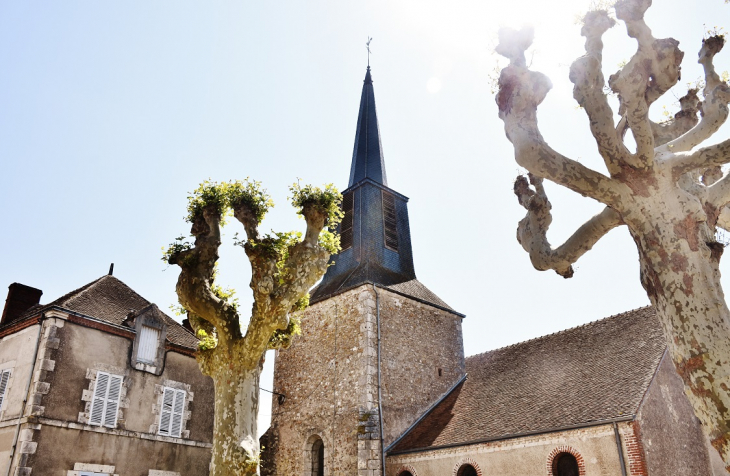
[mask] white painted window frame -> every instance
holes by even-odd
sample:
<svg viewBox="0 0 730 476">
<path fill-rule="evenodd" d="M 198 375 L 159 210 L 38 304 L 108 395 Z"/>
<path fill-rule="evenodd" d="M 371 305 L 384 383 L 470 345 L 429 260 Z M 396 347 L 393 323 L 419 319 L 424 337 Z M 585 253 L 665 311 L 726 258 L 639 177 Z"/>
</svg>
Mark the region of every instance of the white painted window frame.
<svg viewBox="0 0 730 476">
<path fill-rule="evenodd" d="M 117 427 L 117 422 L 123 384 L 123 376 L 113 374 L 101 371 L 97 371 L 97 373 L 89 416 L 89 425 L 94 426 L 103 426 L 113 428 Z M 118 382 L 116 396 L 112 392 L 112 382 Z M 94 417 L 97 409 L 101 411 L 101 415 L 98 421 L 95 421 Z M 102 377 L 106 377 L 106 382 L 105 386 L 101 386 L 103 381 Z"/>
<path fill-rule="evenodd" d="M 168 387 L 163 388 L 162 402 L 159 419 L 158 430 L 158 435 L 171 437 L 180 438 L 182 433 L 184 421 L 185 407 L 185 402 L 187 395 L 187 391 Z M 166 398 L 169 394 L 172 400 L 169 404 L 169 410 L 166 409 Z M 177 418 L 178 424 L 178 431 L 173 433 L 175 418 Z M 163 420 L 167 414 L 168 421 L 164 426 Z"/>
</svg>

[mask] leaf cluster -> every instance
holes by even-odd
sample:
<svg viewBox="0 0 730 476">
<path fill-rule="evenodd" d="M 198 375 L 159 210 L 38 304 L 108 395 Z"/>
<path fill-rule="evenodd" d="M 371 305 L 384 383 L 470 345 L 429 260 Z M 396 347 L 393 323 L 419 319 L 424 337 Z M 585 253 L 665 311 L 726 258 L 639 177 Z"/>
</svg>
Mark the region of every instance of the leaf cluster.
<svg viewBox="0 0 730 476">
<path fill-rule="evenodd" d="M 193 244 L 187 241 L 186 240 L 185 236 L 180 236 L 165 249 L 163 246 L 163 255 L 161 259 L 164 263 L 171 264 L 170 259 L 178 256 L 181 252 L 189 250 L 193 248 Z"/>
<path fill-rule="evenodd" d="M 313 207 L 328 216 L 326 224 L 330 231 L 334 231 L 342 219 L 344 215 L 341 209 L 342 196 L 336 187 L 331 183 L 322 188 L 310 185 L 301 186 L 298 182 L 288 188 L 292 194 L 290 198 L 292 205 L 296 208 L 299 215 L 303 215 L 305 207 Z"/>
<path fill-rule="evenodd" d="M 208 207 L 213 207 L 221 218 L 233 208 L 243 205 L 248 206 L 256 218 L 258 223 L 262 221 L 269 209 L 274 207 L 272 199 L 258 181 L 253 181 L 248 179 L 217 183 L 209 180 L 205 181 L 188 196 L 188 203 L 186 221 L 191 223 Z"/>
<path fill-rule="evenodd" d="M 277 275 L 282 283 L 283 281 L 286 262 L 290 255 L 291 248 L 301 241 L 302 233 L 297 231 L 289 232 L 273 232 L 257 240 L 251 240 L 244 242 L 240 242 L 237 244 L 247 247 L 256 253 L 256 255 L 264 259 L 272 259 L 276 261 L 277 271 Z"/>
<path fill-rule="evenodd" d="M 210 335 L 204 329 L 198 329 L 197 336 L 199 340 L 198 349 L 202 351 L 211 350 L 217 347 L 218 341 L 216 334 L 213 331 Z"/>
</svg>

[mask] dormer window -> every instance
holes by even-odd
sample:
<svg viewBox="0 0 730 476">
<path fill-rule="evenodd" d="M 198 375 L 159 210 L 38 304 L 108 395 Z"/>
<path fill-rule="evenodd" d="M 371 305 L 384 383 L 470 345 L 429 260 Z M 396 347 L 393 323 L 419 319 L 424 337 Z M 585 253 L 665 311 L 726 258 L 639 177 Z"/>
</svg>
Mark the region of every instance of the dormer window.
<svg viewBox="0 0 730 476">
<path fill-rule="evenodd" d="M 133 345 L 131 360 L 131 366 L 136 369 L 158 375 L 162 374 L 165 352 L 165 343 L 167 326 L 164 315 L 156 305 L 152 304 L 139 311 L 133 312 L 126 318 L 124 323 L 135 329 L 136 336 Z"/>
</svg>

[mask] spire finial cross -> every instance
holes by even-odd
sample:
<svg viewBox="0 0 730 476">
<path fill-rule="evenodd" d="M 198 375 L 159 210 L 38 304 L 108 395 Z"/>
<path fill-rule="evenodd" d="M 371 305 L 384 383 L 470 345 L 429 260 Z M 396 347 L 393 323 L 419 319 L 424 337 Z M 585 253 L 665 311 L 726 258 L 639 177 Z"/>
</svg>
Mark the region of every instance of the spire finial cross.
<svg viewBox="0 0 730 476">
<path fill-rule="evenodd" d="M 369 63 L 371 51 L 370 48 L 370 44 L 372 40 L 372 37 L 368 37 L 368 41 L 366 42 L 366 46 L 368 53 L 368 67 L 370 66 Z"/>
</svg>

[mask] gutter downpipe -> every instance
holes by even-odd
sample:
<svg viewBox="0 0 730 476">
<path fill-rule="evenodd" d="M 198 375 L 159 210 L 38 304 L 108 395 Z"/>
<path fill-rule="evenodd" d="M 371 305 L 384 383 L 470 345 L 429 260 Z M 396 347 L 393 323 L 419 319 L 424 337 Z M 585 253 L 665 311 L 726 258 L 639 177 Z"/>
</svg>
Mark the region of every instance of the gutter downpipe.
<svg viewBox="0 0 730 476">
<path fill-rule="evenodd" d="M 381 375 L 381 330 L 380 317 L 379 294 L 376 285 L 373 283 L 373 288 L 376 295 L 376 313 L 377 335 L 377 362 L 378 400 L 379 411 L 380 439 L 381 464 L 382 470 L 381 476 L 385 476 L 385 458 L 384 445 L 382 396 Z"/>
<path fill-rule="evenodd" d="M 614 421 L 613 426 L 615 437 L 617 449 L 620 461 L 622 476 L 627 476 L 626 468 L 625 463 L 623 451 L 621 442 L 620 435 L 616 421 Z"/>
<path fill-rule="evenodd" d="M 16 428 L 9 458 L 9 464 L 5 476 L 9 476 L 13 463 L 17 447 L 19 433 L 28 398 L 30 387 L 33 380 L 38 354 L 39 346 L 42 335 L 44 321 L 46 317 L 45 314 L 41 314 L 39 321 L 39 329 L 34 351 L 34 355 L 28 380 L 26 385 L 26 389 L 21 411 Z"/>
</svg>

